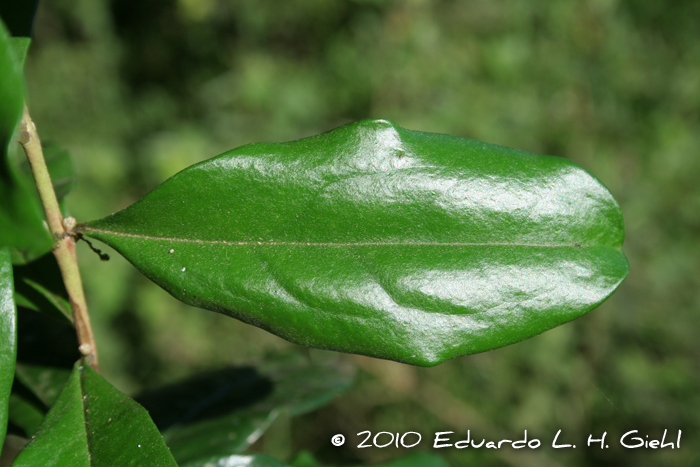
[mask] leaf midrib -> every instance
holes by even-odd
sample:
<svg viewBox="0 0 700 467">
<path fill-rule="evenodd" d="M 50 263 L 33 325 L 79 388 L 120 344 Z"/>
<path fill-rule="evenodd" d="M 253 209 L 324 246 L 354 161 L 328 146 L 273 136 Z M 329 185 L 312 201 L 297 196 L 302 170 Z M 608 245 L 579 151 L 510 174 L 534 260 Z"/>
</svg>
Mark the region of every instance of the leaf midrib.
<svg viewBox="0 0 700 467">
<path fill-rule="evenodd" d="M 606 247 L 617 248 L 610 245 L 589 245 L 573 243 L 551 243 L 547 244 L 527 243 L 481 242 L 303 242 L 257 241 L 244 241 L 208 240 L 152 236 L 148 235 L 106 230 L 102 229 L 84 228 L 81 233 L 90 234 L 90 232 L 100 233 L 140 239 L 203 244 L 220 244 L 234 246 L 288 246 L 347 247 L 370 246 L 438 246 L 458 247 L 481 246 L 513 246 L 517 247 L 552 248 L 568 247 L 573 248 L 598 247 Z"/>
<path fill-rule="evenodd" d="M 92 438 L 90 434 L 90 419 L 87 397 L 87 391 L 85 387 L 85 376 L 84 369 L 80 366 L 79 371 L 80 395 L 82 407 L 82 412 L 84 423 L 84 431 L 86 438 L 86 442 L 89 462 L 91 466 L 95 465 L 93 457 L 93 445 Z"/>
</svg>

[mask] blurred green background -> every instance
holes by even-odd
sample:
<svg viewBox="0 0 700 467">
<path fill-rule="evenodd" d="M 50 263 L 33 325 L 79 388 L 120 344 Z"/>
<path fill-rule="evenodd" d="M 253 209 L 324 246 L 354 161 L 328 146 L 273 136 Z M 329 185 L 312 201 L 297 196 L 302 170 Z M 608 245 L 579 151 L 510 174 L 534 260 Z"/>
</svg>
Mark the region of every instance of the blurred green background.
<svg viewBox="0 0 700 467">
<path fill-rule="evenodd" d="M 78 172 L 78 187 L 68 198 L 69 211 L 81 222 L 101 217 L 127 206 L 183 168 L 237 146 L 258 141 L 283 141 L 312 135 L 360 118 L 386 117 L 409 129 L 453 134 L 530 151 L 570 158 L 597 175 L 620 201 L 625 215 L 630 276 L 609 301 L 586 317 L 518 344 L 479 355 L 458 358 L 430 370 L 347 355 L 360 369 L 357 387 L 327 407 L 304 417 L 279 421 L 253 448 L 284 458 L 304 448 L 333 463 L 379 462 L 405 454 L 396 449 L 355 449 L 356 434 L 362 430 L 424 433 L 423 450 L 428 448 L 434 431 L 454 431 L 463 436 L 520 439 L 524 430 L 544 443 L 536 452 L 479 449 L 441 450 L 454 466 L 700 466 L 700 128 L 700 3 L 696 0 L 473 0 L 246 0 L 41 0 L 27 66 L 30 108 L 43 139 L 61 144 L 72 152 Z M 231 318 L 184 306 L 146 279 L 116 253 L 104 264 L 83 245 L 79 252 L 104 375 L 120 389 L 132 394 L 203 370 L 250 362 L 297 347 Z M 651 438 L 683 430 L 681 450 L 624 449 L 617 442 L 623 433 L 635 429 Z M 598 438 L 607 431 L 610 448 L 584 447 L 589 433 Z M 550 442 L 561 428 L 563 438 L 578 448 L 553 450 Z M 343 432 L 350 441 L 342 448 L 332 448 L 330 437 Z M 325 358 L 322 351 L 311 351 L 313 358 Z"/>
</svg>

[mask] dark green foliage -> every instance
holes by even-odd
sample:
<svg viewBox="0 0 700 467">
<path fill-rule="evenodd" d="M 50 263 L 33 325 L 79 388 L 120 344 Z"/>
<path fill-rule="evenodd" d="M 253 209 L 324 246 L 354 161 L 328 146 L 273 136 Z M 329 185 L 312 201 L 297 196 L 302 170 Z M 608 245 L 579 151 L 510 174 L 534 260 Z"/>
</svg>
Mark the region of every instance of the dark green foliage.
<svg viewBox="0 0 700 467">
<path fill-rule="evenodd" d="M 9 426 L 8 433 L 18 435 L 27 439 L 31 437 L 37 430 L 46 415 L 46 411 L 44 407 L 31 398 L 21 394 L 13 389 L 12 393 L 9 396 L 9 407 L 8 412 Z"/>
<path fill-rule="evenodd" d="M 21 307 L 18 310 L 18 341 L 17 364 L 15 376 L 15 385 L 20 385 L 25 388 L 38 400 L 48 408 L 53 405 L 58 397 L 72 370 L 75 362 L 80 358 L 75 330 L 62 315 L 54 316 Z"/>
<path fill-rule="evenodd" d="M 347 390 L 353 381 L 353 368 L 338 363 L 329 365 L 312 365 L 301 356 L 290 356 L 260 364 L 257 370 L 251 367 L 231 368 L 197 376 L 173 385 L 151 391 L 136 399 L 146 408 L 163 435 L 175 458 L 181 466 L 196 467 L 241 453 L 257 440 L 280 414 L 300 415 L 319 408 Z"/>
<path fill-rule="evenodd" d="M 16 309 L 13 297 L 13 283 L 10 251 L 6 248 L 0 248 L 0 438 L 4 439 L 7 427 L 9 399 L 14 373 L 17 349 L 17 324 Z"/>
<path fill-rule="evenodd" d="M 486 351 L 530 337 L 580 316 L 604 301 L 627 275 L 628 263 L 620 250 L 624 236 L 621 211 L 609 191 L 583 169 L 564 159 L 530 154 L 463 138 L 410 131 L 386 120 L 365 120 L 313 137 L 287 143 L 247 145 L 179 173 L 131 207 L 81 228 L 84 234 L 105 241 L 175 297 L 189 304 L 224 313 L 261 327 L 298 344 L 430 366 L 461 355 Z"/>
<path fill-rule="evenodd" d="M 287 467 L 282 463 L 269 456 L 262 454 L 254 454 L 252 455 L 236 455 L 224 457 L 205 463 L 194 463 L 186 464 L 190 467 L 226 466 L 227 467 Z"/>
<path fill-rule="evenodd" d="M 42 224 L 42 214 L 41 207 L 31 185 L 19 175 L 19 171 L 9 156 L 11 139 L 21 119 L 24 103 L 24 86 L 21 63 L 15 55 L 16 50 L 1 21 L 0 24 L 0 103 L 0 175 L 0 197 L 3 201 L 0 205 L 0 247 L 11 247 L 14 262 L 24 262 L 51 250 L 52 240 L 47 230 Z"/>
<path fill-rule="evenodd" d="M 32 32 L 33 22 L 39 0 L 3 0 L 0 4 L 0 17 L 7 27 L 12 36 L 23 37 L 30 37 Z"/>
<path fill-rule="evenodd" d="M 47 313 L 66 321 L 72 322 L 70 306 L 66 290 L 62 281 L 59 269 L 53 254 L 49 253 L 27 264 L 14 267 L 13 273 L 15 285 L 15 299 L 18 305 L 37 311 Z"/>
<path fill-rule="evenodd" d="M 391 462 L 376 464 L 373 467 L 451 467 L 440 455 L 425 453 L 414 453 L 397 460 Z M 290 467 L 332 467 L 331 465 L 325 464 L 320 462 L 307 452 L 302 452 L 291 462 Z"/>
<path fill-rule="evenodd" d="M 58 201 L 61 202 L 65 197 L 75 187 L 75 172 L 73 162 L 68 152 L 57 145 L 49 143 L 43 145 L 44 156 L 54 187 Z M 26 157 L 22 157 L 23 160 L 20 169 L 27 181 L 33 184 L 33 179 L 30 167 Z"/>
<path fill-rule="evenodd" d="M 33 467 L 37 465 L 52 465 L 57 467 L 140 466 L 147 465 L 155 467 L 177 465 L 147 413 L 143 408 L 111 386 L 88 366 L 78 361 L 63 390 L 31 441 L 22 451 L 13 464 L 17 467 Z"/>
</svg>

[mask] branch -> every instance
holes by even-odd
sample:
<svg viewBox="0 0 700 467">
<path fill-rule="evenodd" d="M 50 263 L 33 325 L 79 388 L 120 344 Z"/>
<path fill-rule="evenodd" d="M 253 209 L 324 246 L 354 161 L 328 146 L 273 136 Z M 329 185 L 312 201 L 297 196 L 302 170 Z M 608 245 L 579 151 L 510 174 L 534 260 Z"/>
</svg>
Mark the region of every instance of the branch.
<svg viewBox="0 0 700 467">
<path fill-rule="evenodd" d="M 19 141 L 26 153 L 46 215 L 50 230 L 57 242 L 53 251 L 60 269 L 70 302 L 79 343 L 79 350 L 93 368 L 98 371 L 98 364 L 97 351 L 91 326 L 77 261 L 73 231 L 75 220 L 71 217 L 63 219 L 43 154 L 41 143 L 34 124 L 25 105 L 25 107 L 20 129 Z"/>
</svg>

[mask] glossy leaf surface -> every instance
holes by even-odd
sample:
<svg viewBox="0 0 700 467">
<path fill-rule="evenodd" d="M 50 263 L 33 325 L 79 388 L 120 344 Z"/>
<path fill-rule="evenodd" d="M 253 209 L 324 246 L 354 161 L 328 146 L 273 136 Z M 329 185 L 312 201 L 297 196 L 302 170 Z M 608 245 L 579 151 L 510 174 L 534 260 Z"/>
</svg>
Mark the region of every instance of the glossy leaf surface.
<svg viewBox="0 0 700 467">
<path fill-rule="evenodd" d="M 16 310 L 13 298 L 13 280 L 11 259 L 9 249 L 0 247 L 0 439 L 4 439 L 7 426 L 9 400 L 13 383 L 17 352 L 16 317 Z"/>
<path fill-rule="evenodd" d="M 24 84 L 21 64 L 15 55 L 16 47 L 11 40 L 2 24 L 0 22 L 0 201 L 0 247 L 8 246 L 13 248 L 13 260 L 22 262 L 51 250 L 53 243 L 51 236 L 43 224 L 43 212 L 34 188 L 18 173 L 19 169 L 11 163 L 8 152 L 10 143 L 15 130 L 21 119 L 24 103 Z"/>
<path fill-rule="evenodd" d="M 17 458 L 13 466 L 18 467 L 48 465 L 59 467 L 136 466 L 177 466 L 148 414 L 141 406 L 111 386 L 88 366 L 78 362 L 68 382 L 58 399 L 45 418 L 34 437 Z"/>
<path fill-rule="evenodd" d="M 338 363 L 323 365 L 312 365 L 297 354 L 263 364 L 256 369 L 249 367 L 230 368 L 194 377 L 185 381 L 147 393 L 137 399 L 148 411 L 162 433 L 180 467 L 204 465 L 208 462 L 216 463 L 235 454 L 239 454 L 256 441 L 262 435 L 281 412 L 299 415 L 318 408 L 349 388 L 354 381 L 354 372 L 352 368 Z"/>
<path fill-rule="evenodd" d="M 189 304 L 228 314 L 299 344 L 390 359 L 420 365 L 434 365 L 452 357 L 484 351 L 522 340 L 585 314 L 606 299 L 625 277 L 629 268 L 621 248 L 624 236 L 621 210 L 609 191 L 593 176 L 567 159 L 535 155 L 464 138 L 406 130 L 386 120 L 365 120 L 296 142 L 247 145 L 181 171 L 131 207 L 84 227 L 86 234 L 108 243 L 172 295 Z"/>
<path fill-rule="evenodd" d="M 186 464 L 187 467 L 286 467 L 286 465 L 271 457 L 263 454 L 254 454 L 252 455 L 234 455 L 211 460 Z"/>
</svg>

